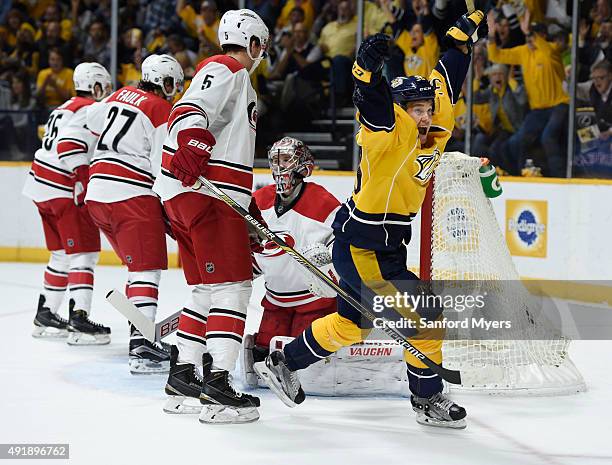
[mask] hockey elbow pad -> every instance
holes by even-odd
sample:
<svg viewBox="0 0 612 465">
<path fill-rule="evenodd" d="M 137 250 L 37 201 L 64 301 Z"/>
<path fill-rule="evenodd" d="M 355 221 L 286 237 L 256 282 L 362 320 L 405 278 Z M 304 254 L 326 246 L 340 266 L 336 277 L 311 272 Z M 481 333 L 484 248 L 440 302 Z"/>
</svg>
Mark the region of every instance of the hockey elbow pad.
<svg viewBox="0 0 612 465">
<path fill-rule="evenodd" d="M 204 175 L 216 141 L 215 137 L 207 130 L 200 128 L 190 128 L 179 132 L 177 137 L 178 149 L 172 157 L 170 165 L 170 169 L 174 176 L 181 182 L 184 187 L 188 187 L 192 186 L 196 183 L 198 176 Z"/>
<path fill-rule="evenodd" d="M 373 83 L 379 78 L 378 74 L 382 71 L 384 61 L 390 59 L 390 49 L 389 44 L 391 38 L 385 34 L 379 33 L 365 39 L 361 44 L 358 51 L 356 59 L 353 65 L 352 72 L 354 78 L 367 84 Z"/>
<path fill-rule="evenodd" d="M 472 46 L 479 38 L 479 35 L 483 37 L 484 33 L 480 34 L 477 31 L 484 18 L 484 13 L 480 10 L 475 10 L 474 12 L 465 14 L 447 31 L 446 36 L 452 44 L 459 45 L 466 45 L 470 51 Z"/>
</svg>

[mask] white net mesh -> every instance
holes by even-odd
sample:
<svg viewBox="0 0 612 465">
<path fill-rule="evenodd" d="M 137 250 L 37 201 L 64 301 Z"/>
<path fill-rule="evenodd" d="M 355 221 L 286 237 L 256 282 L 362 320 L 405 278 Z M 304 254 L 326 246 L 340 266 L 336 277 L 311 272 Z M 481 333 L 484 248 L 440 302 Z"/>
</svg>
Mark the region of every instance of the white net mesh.
<svg viewBox="0 0 612 465">
<path fill-rule="evenodd" d="M 520 281 L 491 204 L 484 194 L 479 175 L 480 159 L 459 153 L 446 153 L 435 173 L 431 241 L 431 280 L 483 280 L 478 292 L 487 291 L 494 296 L 496 305 L 486 304 L 487 320 L 512 319 L 512 336 L 505 332 L 503 340 L 490 340 L 490 331 L 486 340 L 474 340 L 474 332 L 462 335 L 460 330 L 448 330 L 444 350 L 445 367 L 462 370 L 463 389 L 509 394 L 553 394 L 577 392 L 585 389 L 584 380 L 568 356 L 569 340 L 559 335 L 542 312 L 538 299 L 531 295 Z"/>
</svg>

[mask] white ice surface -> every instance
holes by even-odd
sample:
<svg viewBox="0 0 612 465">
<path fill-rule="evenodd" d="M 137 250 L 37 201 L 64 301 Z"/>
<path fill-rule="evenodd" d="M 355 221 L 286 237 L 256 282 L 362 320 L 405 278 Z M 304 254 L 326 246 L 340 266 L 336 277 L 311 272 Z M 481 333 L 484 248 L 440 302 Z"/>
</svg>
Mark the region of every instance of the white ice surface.
<svg viewBox="0 0 612 465">
<path fill-rule="evenodd" d="M 556 398 L 497 398 L 469 395 L 454 396 L 468 411 L 468 429 L 455 432 L 416 425 L 408 400 L 399 398 L 308 398 L 305 403 L 294 409 L 287 408 L 268 391 L 258 391 L 262 401 L 260 421 L 246 425 L 214 426 L 200 424 L 195 416 L 172 416 L 163 413 L 165 375 L 131 376 L 127 364 L 128 329 L 124 319 L 103 300 L 106 291 L 114 287 L 122 289 L 126 273 L 122 268 L 100 267 L 96 270 L 96 286 L 92 319 L 111 325 L 113 331 L 111 345 L 94 347 L 70 347 L 59 341 L 38 340 L 31 338 L 32 320 L 43 271 L 43 265 L 1 263 L 0 271 L 0 443 L 70 443 L 70 464 L 87 465 L 101 464 L 126 465 L 155 464 L 257 465 L 426 464 L 508 465 L 523 464 L 612 464 L 612 406 L 611 341 L 578 341 L 573 343 L 572 358 L 583 374 L 589 387 L 588 393 Z M 188 293 L 180 270 L 172 270 L 162 274 L 159 319 L 180 308 Z M 254 329 L 260 316 L 257 306 L 252 306 L 247 328 Z M 253 303 L 262 295 L 260 282 L 254 294 Z M 17 464 L 44 463 L 40 461 L 18 460 Z"/>
</svg>

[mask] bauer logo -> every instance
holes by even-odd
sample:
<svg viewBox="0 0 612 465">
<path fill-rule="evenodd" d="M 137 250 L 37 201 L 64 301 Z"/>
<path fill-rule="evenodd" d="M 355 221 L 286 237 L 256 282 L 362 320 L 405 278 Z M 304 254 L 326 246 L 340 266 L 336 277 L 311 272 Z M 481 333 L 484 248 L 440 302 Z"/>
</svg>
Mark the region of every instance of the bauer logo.
<svg viewBox="0 0 612 465">
<path fill-rule="evenodd" d="M 519 200 L 506 200 L 506 240 L 511 254 L 515 256 L 523 256 L 530 257 L 545 258 L 547 254 L 547 201 Z"/>
</svg>

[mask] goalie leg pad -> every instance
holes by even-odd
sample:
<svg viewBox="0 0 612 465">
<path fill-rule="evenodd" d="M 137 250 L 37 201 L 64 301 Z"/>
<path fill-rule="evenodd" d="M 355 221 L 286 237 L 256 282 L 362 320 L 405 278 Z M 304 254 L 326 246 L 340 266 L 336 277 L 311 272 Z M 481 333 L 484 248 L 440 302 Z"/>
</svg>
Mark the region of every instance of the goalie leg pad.
<svg viewBox="0 0 612 465">
<path fill-rule="evenodd" d="M 210 285 L 198 285 L 193 287 L 192 292 L 181 313 L 177 333 L 177 345 L 179 352 L 178 358 L 180 362 L 190 363 L 196 366 L 201 366 L 202 357 L 203 353 L 207 351 L 206 340 L 207 320 L 211 304 L 211 290 Z"/>
<path fill-rule="evenodd" d="M 239 282 L 218 284 L 211 284 L 211 306 L 207 322 L 206 337 L 208 350 L 213 358 L 213 368 L 230 372 L 234 369 L 240 351 L 246 320 L 246 312 L 252 289 L 251 280 Z"/>
<path fill-rule="evenodd" d="M 296 316 L 295 310 L 291 308 L 268 308 L 264 307 L 264 311 L 262 317 L 257 335 L 256 334 L 255 345 L 263 347 L 268 347 L 272 338 L 275 336 L 298 336 L 291 334 L 291 330 L 293 321 Z M 309 325 L 305 325 L 303 329 Z"/>
</svg>

